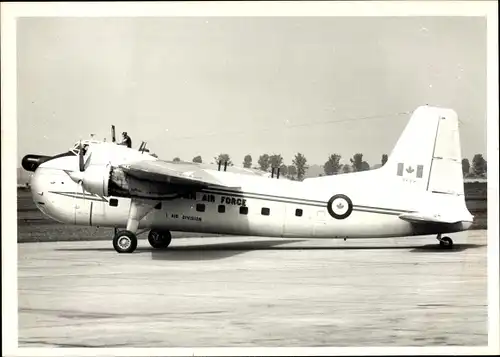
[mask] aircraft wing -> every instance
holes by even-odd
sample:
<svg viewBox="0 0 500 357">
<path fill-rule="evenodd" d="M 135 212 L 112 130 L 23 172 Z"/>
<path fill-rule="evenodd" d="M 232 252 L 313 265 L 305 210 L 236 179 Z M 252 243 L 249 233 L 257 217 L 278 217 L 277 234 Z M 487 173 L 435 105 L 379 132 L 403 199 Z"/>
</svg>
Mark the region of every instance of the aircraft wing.
<svg viewBox="0 0 500 357">
<path fill-rule="evenodd" d="M 458 217 L 448 216 L 444 216 L 437 214 L 425 214 L 417 212 L 410 213 L 406 213 L 399 216 L 400 219 L 407 221 L 411 223 L 419 223 L 423 224 L 428 223 L 455 224 L 464 220 Z"/>
<path fill-rule="evenodd" d="M 137 179 L 155 182 L 161 184 L 163 183 L 175 185 L 206 187 L 230 187 L 216 178 L 207 171 L 195 165 L 187 164 L 186 165 L 157 160 L 146 160 L 128 164 L 120 165 L 120 168 L 128 175 Z M 232 186 L 230 188 L 236 188 Z"/>
</svg>

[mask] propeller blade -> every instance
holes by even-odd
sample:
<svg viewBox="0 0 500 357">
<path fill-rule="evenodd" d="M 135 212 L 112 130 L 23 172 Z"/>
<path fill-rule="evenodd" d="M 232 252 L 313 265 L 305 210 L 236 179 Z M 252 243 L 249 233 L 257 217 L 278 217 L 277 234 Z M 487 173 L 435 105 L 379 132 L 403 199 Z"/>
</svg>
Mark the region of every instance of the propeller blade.
<svg viewBox="0 0 500 357">
<path fill-rule="evenodd" d="M 82 173 L 85 170 L 84 159 L 83 147 L 80 140 L 79 158 L 79 168 Z"/>
<path fill-rule="evenodd" d="M 90 164 L 91 161 L 90 161 L 92 154 L 93 153 L 89 153 L 89 155 L 85 162 L 84 166 L 84 170 L 86 170 Z"/>
</svg>

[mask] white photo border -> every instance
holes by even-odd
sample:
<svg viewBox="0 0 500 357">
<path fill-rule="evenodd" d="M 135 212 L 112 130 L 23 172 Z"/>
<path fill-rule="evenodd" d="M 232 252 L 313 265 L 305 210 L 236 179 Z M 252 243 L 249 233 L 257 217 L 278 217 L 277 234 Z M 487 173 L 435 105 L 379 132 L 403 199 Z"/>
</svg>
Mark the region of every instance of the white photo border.
<svg viewBox="0 0 500 357">
<path fill-rule="evenodd" d="M 71 355 L 86 356 L 106 355 L 123 356 L 149 356 L 170 355 L 185 356 L 202 355 L 209 356 L 246 355 L 375 355 L 463 355 L 499 354 L 499 261 L 498 152 L 499 108 L 498 72 L 498 1 L 344 1 L 220 2 L 64 2 L 1 3 L 1 63 L 2 129 L 1 138 L 2 144 L 2 316 L 2 348 L 4 356 L 67 356 Z M 484 16 L 487 20 L 487 149 L 490 164 L 488 168 L 488 251 L 487 259 L 488 275 L 488 347 L 425 347 L 331 348 L 327 347 L 281 348 L 136 348 L 85 349 L 49 348 L 18 348 L 17 251 L 17 201 L 16 186 L 17 158 L 16 37 L 16 19 L 20 17 L 150 17 L 193 16 L 358 16 Z"/>
</svg>

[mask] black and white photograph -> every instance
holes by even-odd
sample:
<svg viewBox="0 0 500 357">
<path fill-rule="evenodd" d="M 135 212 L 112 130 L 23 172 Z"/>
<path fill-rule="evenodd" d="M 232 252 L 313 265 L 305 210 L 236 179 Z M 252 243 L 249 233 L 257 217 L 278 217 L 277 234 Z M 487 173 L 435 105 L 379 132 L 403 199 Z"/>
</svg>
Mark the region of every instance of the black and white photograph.
<svg viewBox="0 0 500 357">
<path fill-rule="evenodd" d="M 221 355 L 210 348 L 233 348 L 234 355 L 403 354 L 498 354 L 498 46 L 498 2 L 407 2 L 343 2 L 319 2 L 216 2 L 104 3 L 2 3 L 2 249 L 3 299 L 9 299 L 10 354 L 84 353 L 130 355 L 137 353 L 171 355 Z"/>
</svg>

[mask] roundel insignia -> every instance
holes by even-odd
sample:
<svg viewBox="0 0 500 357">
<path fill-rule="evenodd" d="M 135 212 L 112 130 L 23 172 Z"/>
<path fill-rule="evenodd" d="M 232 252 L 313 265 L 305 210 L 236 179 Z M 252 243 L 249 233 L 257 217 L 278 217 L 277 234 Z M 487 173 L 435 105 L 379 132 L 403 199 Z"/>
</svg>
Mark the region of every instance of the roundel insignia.
<svg viewBox="0 0 500 357">
<path fill-rule="evenodd" d="M 331 197 L 327 204 L 327 208 L 329 213 L 333 218 L 338 219 L 344 219 L 351 215 L 353 209 L 353 205 L 351 199 L 347 196 L 342 194 L 338 194 Z"/>
</svg>

